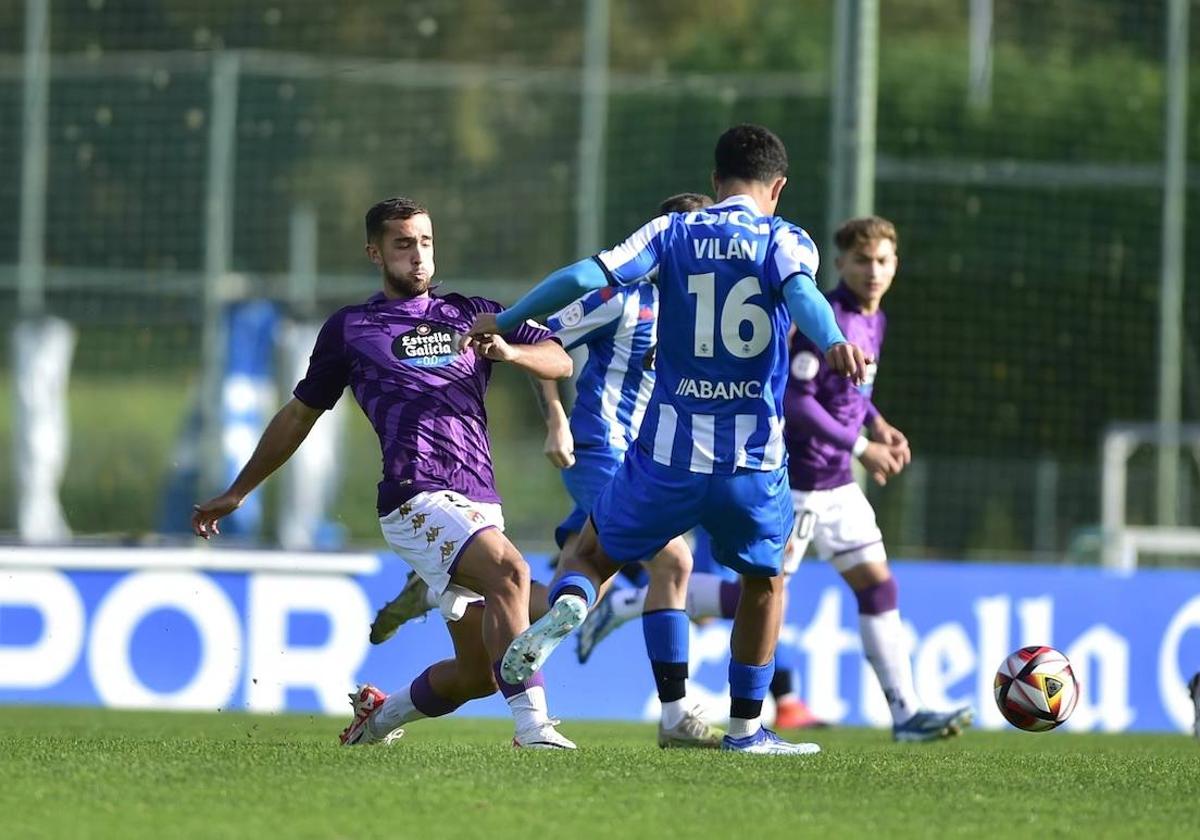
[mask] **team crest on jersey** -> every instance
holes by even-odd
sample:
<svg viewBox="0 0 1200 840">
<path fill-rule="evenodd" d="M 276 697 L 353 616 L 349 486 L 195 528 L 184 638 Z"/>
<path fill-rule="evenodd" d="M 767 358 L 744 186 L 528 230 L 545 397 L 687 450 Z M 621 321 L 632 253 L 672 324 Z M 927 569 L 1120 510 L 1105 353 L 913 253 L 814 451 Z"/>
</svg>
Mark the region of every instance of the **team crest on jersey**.
<svg viewBox="0 0 1200 840">
<path fill-rule="evenodd" d="M 793 358 L 791 364 L 791 373 L 794 379 L 801 381 L 812 381 L 816 376 L 820 367 L 820 361 L 816 355 L 807 351 L 802 351 Z"/>
<path fill-rule="evenodd" d="M 559 318 L 559 322 L 565 327 L 573 327 L 579 324 L 583 318 L 583 308 L 581 302 L 575 302 L 563 310 Z"/>
<path fill-rule="evenodd" d="M 438 367 L 447 365 L 453 362 L 457 355 L 454 346 L 457 337 L 453 330 L 446 326 L 438 324 L 420 323 L 416 327 L 398 335 L 393 341 L 392 350 L 396 358 L 405 363 L 421 367 Z"/>
</svg>

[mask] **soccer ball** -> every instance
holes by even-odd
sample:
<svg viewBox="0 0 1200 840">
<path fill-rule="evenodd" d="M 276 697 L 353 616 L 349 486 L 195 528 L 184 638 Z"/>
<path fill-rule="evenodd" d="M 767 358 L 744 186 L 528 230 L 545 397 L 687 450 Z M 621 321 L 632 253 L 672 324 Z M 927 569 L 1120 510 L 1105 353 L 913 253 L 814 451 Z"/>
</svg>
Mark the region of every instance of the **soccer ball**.
<svg viewBox="0 0 1200 840">
<path fill-rule="evenodd" d="M 1069 662 L 1062 653 L 1048 646 L 1029 646 L 1018 650 L 1008 656 L 997 671 L 994 683 L 995 700 L 1002 714 L 1012 725 L 1025 731 L 1040 732 L 1051 730 L 1065 722 L 1074 710 L 1078 699 L 1078 685 Z"/>
</svg>

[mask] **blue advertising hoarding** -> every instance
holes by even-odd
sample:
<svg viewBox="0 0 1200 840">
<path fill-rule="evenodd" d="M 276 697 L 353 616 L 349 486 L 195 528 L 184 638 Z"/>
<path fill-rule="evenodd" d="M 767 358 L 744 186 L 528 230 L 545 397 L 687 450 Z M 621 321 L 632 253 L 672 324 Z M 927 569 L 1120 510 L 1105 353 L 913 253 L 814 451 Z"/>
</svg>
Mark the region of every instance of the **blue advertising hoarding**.
<svg viewBox="0 0 1200 840">
<path fill-rule="evenodd" d="M 348 712 L 346 694 L 357 681 L 371 681 L 390 691 L 404 685 L 427 665 L 451 653 L 447 634 L 439 617 L 405 625 L 390 643 L 371 648 L 366 631 L 376 609 L 401 588 L 408 568 L 391 555 L 130 549 L 54 549 L 0 548 L 0 702 L 173 709 Z M 1093 568 L 896 562 L 902 615 L 910 637 L 917 688 L 928 707 L 973 703 L 985 728 L 1005 725 L 990 697 L 994 670 L 1009 651 L 1026 644 L 1052 644 L 1070 657 L 1082 686 L 1080 703 L 1066 728 L 1097 731 L 1184 730 L 1192 723 L 1193 708 L 1184 685 L 1200 667 L 1200 570 L 1148 570 L 1125 576 Z M 801 693 L 819 716 L 836 724 L 885 726 L 889 721 L 882 695 L 860 653 L 854 597 L 831 569 L 817 562 L 806 562 L 794 580 L 781 645 L 791 648 L 799 667 Z M 599 645 L 586 667 L 574 662 L 573 642 L 553 657 L 545 672 L 552 713 L 562 718 L 642 719 L 657 713 L 639 622 L 631 622 Z M 693 627 L 691 696 L 720 717 L 725 711 L 728 621 Z M 467 705 L 462 715 L 506 715 L 504 702 L 495 697 Z M 535 578 L 549 579 L 544 558 L 533 558 Z"/>
</svg>

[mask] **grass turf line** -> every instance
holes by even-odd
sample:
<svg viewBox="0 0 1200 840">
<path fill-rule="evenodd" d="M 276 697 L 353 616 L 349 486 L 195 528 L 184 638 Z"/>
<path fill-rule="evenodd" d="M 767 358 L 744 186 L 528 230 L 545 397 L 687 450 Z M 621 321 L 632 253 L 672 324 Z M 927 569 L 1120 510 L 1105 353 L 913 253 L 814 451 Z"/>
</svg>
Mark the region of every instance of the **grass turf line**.
<svg viewBox="0 0 1200 840">
<path fill-rule="evenodd" d="M 1196 837 L 1200 832 L 1196 779 L 1200 778 L 1200 746 L 1183 735 L 1029 735 L 1013 732 L 969 732 L 962 738 L 938 744 L 896 745 L 881 730 L 837 729 L 806 735 L 826 748 L 820 756 L 785 759 L 656 749 L 649 724 L 566 722 L 561 729 L 582 746 L 578 753 L 514 751 L 508 721 L 456 719 L 417 722 L 394 747 L 342 748 L 335 737 L 347 719 L 290 715 L 182 714 L 7 707 L 0 710 L 0 808 L 6 837 L 241 837 L 267 833 L 291 837 L 523 837 L 550 832 L 573 838 L 755 836 L 975 837 L 1011 830 L 1103 836 Z"/>
</svg>

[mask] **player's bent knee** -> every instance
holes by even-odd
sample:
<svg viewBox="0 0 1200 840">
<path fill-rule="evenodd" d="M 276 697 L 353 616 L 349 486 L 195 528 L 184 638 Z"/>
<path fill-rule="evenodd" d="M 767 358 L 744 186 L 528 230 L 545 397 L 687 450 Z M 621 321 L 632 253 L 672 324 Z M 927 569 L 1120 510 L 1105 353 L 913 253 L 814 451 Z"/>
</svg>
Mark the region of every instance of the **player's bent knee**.
<svg viewBox="0 0 1200 840">
<path fill-rule="evenodd" d="M 831 564 L 838 573 L 845 577 L 878 577 L 877 582 L 891 575 L 887 565 L 887 553 L 882 541 L 878 541 L 833 553 Z"/>
<path fill-rule="evenodd" d="M 493 598 L 523 597 L 527 593 L 530 580 L 529 567 L 515 547 L 497 532 L 494 536 L 486 536 L 482 534 L 465 550 L 457 564 L 451 581 Z"/>
<path fill-rule="evenodd" d="M 786 590 L 787 579 L 783 574 L 771 576 L 761 576 L 743 575 L 741 579 L 743 592 L 756 597 L 782 597 Z"/>
<path fill-rule="evenodd" d="M 685 579 L 691 574 L 693 567 L 693 561 L 692 554 L 683 540 L 676 538 L 669 543 L 654 557 L 651 565 L 651 575 L 657 574 L 679 579 Z"/>
<path fill-rule="evenodd" d="M 527 591 L 530 584 L 530 573 L 528 565 L 518 553 L 511 551 L 503 554 L 497 561 L 495 566 L 494 583 L 497 588 L 517 592 Z"/>
</svg>

